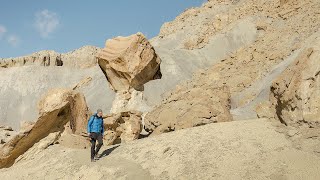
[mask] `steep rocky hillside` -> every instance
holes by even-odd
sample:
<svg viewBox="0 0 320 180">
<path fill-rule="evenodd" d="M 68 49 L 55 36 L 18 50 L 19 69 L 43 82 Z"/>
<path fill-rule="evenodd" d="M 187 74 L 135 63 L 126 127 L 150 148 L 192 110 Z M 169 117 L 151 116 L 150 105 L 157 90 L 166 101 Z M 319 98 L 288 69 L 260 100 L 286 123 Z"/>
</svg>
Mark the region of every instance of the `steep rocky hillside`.
<svg viewBox="0 0 320 180">
<path fill-rule="evenodd" d="M 202 7 L 189 10 L 181 15 L 174 21 L 164 25 L 161 32 L 161 37 L 176 40 L 176 33 L 186 34 L 186 40 L 194 35 L 186 30 L 191 29 L 195 30 L 199 26 L 193 25 L 207 12 L 217 12 L 216 18 L 220 18 L 219 23 L 213 21 L 200 29 L 205 30 L 204 34 L 195 34 L 196 37 L 202 39 L 191 49 L 202 51 L 210 46 L 211 42 L 207 40 L 208 36 L 212 38 L 219 36 L 219 33 L 229 34 L 231 25 L 244 20 L 254 25 L 255 31 L 245 31 L 249 34 L 255 34 L 254 39 L 246 46 L 233 51 L 229 56 L 221 57 L 211 67 L 204 70 L 200 70 L 195 73 L 192 79 L 180 85 L 174 90 L 167 94 L 169 98 L 179 93 L 184 93 L 187 99 L 187 92 L 193 88 L 202 89 L 203 93 L 209 88 L 215 88 L 224 86 L 228 87 L 230 91 L 231 111 L 234 120 L 248 119 L 257 117 L 256 109 L 259 104 L 268 101 L 272 82 L 292 63 L 296 60 L 298 55 L 307 48 L 316 47 L 319 36 L 320 20 L 320 16 L 319 12 L 320 2 L 316 0 L 304 1 L 273 1 L 248 0 L 244 1 L 210 1 Z M 216 50 L 222 47 L 226 50 L 225 44 L 229 44 L 233 45 L 238 43 L 224 42 L 212 42 Z M 163 104 L 154 110 L 155 111 L 169 107 L 168 100 L 164 99 Z M 246 41 L 246 37 L 238 36 L 235 41 L 240 42 Z M 155 116 L 150 117 L 150 121 L 154 121 L 162 113 L 156 113 Z M 180 106 L 182 109 L 190 107 L 186 104 Z M 221 24 L 222 28 L 215 28 L 216 24 Z M 314 59 L 320 58 L 316 53 L 314 53 Z M 216 55 L 215 50 L 207 53 Z M 304 71 L 311 76 L 314 72 Z M 311 91 L 316 95 L 317 89 Z M 180 56 L 184 53 L 179 53 L 174 54 Z M 228 39 L 235 39 L 231 35 Z M 164 109 L 162 114 L 167 114 Z M 240 34 L 243 31 L 235 31 Z M 214 60 L 213 56 L 208 60 Z M 189 58 L 183 58 L 184 62 Z M 207 21 L 213 20 L 208 17 Z M 305 94 L 308 98 L 310 94 Z"/>
</svg>

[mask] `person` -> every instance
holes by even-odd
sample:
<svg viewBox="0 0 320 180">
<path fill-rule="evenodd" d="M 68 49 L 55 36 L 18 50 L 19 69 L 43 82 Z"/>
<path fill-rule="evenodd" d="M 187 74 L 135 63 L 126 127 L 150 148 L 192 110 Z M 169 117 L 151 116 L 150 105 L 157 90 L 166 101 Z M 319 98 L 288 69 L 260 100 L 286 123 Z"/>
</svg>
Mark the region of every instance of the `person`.
<svg viewBox="0 0 320 180">
<path fill-rule="evenodd" d="M 100 149 L 103 144 L 103 135 L 104 131 L 103 114 L 101 109 L 98 109 L 96 113 L 90 117 L 89 121 L 88 122 L 87 129 L 88 137 L 90 138 L 91 146 L 91 161 L 94 162 L 98 157 L 98 153 Z M 98 141 L 97 147 L 96 145 L 96 141 Z"/>
</svg>

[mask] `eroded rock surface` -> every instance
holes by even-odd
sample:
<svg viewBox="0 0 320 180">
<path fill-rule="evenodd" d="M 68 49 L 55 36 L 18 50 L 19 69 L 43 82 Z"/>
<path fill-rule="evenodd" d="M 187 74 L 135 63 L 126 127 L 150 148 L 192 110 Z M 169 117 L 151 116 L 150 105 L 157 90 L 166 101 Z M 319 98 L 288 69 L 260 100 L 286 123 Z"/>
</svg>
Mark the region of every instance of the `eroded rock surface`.
<svg viewBox="0 0 320 180">
<path fill-rule="evenodd" d="M 39 101 L 39 117 L 37 121 L 33 123 L 29 123 L 24 126 L 19 133 L 7 142 L 1 146 L 0 151 L 0 168 L 7 167 L 11 166 L 18 157 L 24 153 L 36 143 L 50 134 L 55 132 L 54 138 L 52 139 L 56 140 L 65 129 L 65 125 L 70 122 L 71 132 L 78 132 L 84 129 L 87 118 L 88 109 L 86 105 L 84 96 L 80 93 L 71 90 L 63 89 L 56 89 L 51 91 Z"/>
<path fill-rule="evenodd" d="M 142 120 L 141 115 L 143 115 L 139 112 L 133 112 L 135 111 L 131 112 L 122 112 L 117 114 L 113 114 L 104 119 L 105 129 L 105 137 L 104 137 L 106 141 L 105 144 L 109 145 L 121 143 L 125 143 L 139 138 L 139 136 L 142 130 Z"/>
<path fill-rule="evenodd" d="M 319 64 L 320 54 L 320 44 L 318 43 L 312 48 L 307 48 L 300 53 L 296 60 L 289 68 L 284 71 L 282 75 L 277 78 L 273 83 L 271 87 L 271 92 L 270 99 L 272 108 L 275 112 L 275 118 L 279 120 L 283 123 L 287 125 L 296 126 L 306 125 L 310 127 L 320 127 L 320 80 L 320 68 Z"/>
<path fill-rule="evenodd" d="M 152 46 L 142 33 L 138 33 L 127 37 L 117 37 L 113 39 L 106 41 L 105 47 L 97 56 L 99 64 L 102 69 L 106 74 L 108 80 L 116 91 L 123 90 L 127 90 L 131 88 L 139 89 L 143 90 L 143 85 L 147 82 L 154 79 L 161 77 L 160 66 L 161 61 L 159 57 Z"/>
<path fill-rule="evenodd" d="M 229 91 L 227 87 L 221 87 L 212 89 L 206 85 L 201 87 L 187 88 L 183 89 L 183 88 L 176 91 L 164 101 L 161 105 L 157 107 L 152 111 L 147 114 L 144 120 L 145 124 L 145 129 L 154 135 L 177 130 L 199 126 L 211 123 L 231 121 L 232 117 L 230 113 L 230 95 Z"/>
</svg>

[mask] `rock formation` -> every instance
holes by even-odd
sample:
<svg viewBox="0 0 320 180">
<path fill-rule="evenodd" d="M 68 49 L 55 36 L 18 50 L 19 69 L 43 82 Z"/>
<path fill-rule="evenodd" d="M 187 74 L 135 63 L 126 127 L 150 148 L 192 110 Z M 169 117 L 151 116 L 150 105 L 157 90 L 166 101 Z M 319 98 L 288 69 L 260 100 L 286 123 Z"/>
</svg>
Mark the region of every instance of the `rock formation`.
<svg viewBox="0 0 320 180">
<path fill-rule="evenodd" d="M 217 1 L 213 0 L 205 4 L 201 7 L 192 9 L 183 13 L 173 21 L 163 26 L 163 32 L 159 33 L 164 37 L 157 37 L 151 40 L 156 50 L 162 59 L 161 70 L 163 75 L 161 80 L 153 81 L 146 84 L 144 94 L 145 98 L 150 104 L 161 100 L 168 91 L 169 86 L 173 89 L 177 84 L 176 80 L 181 76 L 174 75 L 175 79 L 170 81 L 170 74 L 183 74 L 181 79 L 188 77 L 191 78 L 189 74 L 178 72 L 190 68 L 187 68 L 184 64 L 191 64 L 195 67 L 199 67 L 197 63 L 191 60 L 186 63 L 187 59 L 196 59 L 200 57 L 209 61 L 210 65 L 207 64 L 208 69 L 202 70 L 194 68 L 193 72 L 196 72 L 192 78 L 191 83 L 197 86 L 206 84 L 210 82 L 212 78 L 217 78 L 216 84 L 212 84 L 212 88 L 223 85 L 229 86 L 231 96 L 231 113 L 235 120 L 251 119 L 257 117 L 255 110 L 256 105 L 269 99 L 270 87 L 273 80 L 287 68 L 298 53 L 299 49 L 307 45 L 306 40 L 319 30 L 320 26 L 320 15 L 317 13 L 320 5 L 317 0 L 299 1 L 289 1 L 281 6 L 279 0 L 266 1 L 256 0 L 234 1 Z M 210 35 L 208 42 L 204 41 L 201 44 L 187 48 L 193 50 L 179 50 L 182 46 L 180 40 L 188 40 L 192 35 L 201 37 L 201 34 L 206 35 Z M 213 21 L 215 16 L 221 19 L 220 28 L 212 28 L 217 25 Z M 175 56 L 180 55 L 174 59 L 170 66 L 166 66 L 170 56 Z M 220 33 L 228 35 L 226 40 L 217 40 L 223 36 Z M 178 66 L 181 68 L 172 68 L 173 64 L 177 64 L 181 62 L 185 63 Z M 166 71 L 176 69 L 173 73 Z M 298 27 L 296 22 L 301 22 Z M 185 57 L 183 53 L 189 53 Z M 225 50 L 229 52 L 224 55 Z M 197 30 L 197 28 L 202 29 L 203 31 Z M 198 56 L 194 54 L 200 52 Z M 207 22 L 202 24 L 199 22 Z M 183 61 L 179 58 L 183 57 Z"/>
<path fill-rule="evenodd" d="M 167 132 L 188 128 L 199 126 L 212 123 L 231 121 L 232 117 L 230 113 L 230 95 L 229 91 L 227 87 L 221 87 L 212 89 L 207 86 L 202 86 L 204 87 L 182 88 L 172 93 L 161 105 L 157 107 L 152 111 L 147 114 L 144 120 L 145 124 L 145 129 L 154 135 Z"/>
<path fill-rule="evenodd" d="M 99 65 L 105 73 L 109 82 L 116 91 L 123 90 L 127 90 L 131 88 L 139 89 L 143 89 L 142 85 L 151 80 L 161 77 L 160 66 L 161 61 L 159 57 L 152 46 L 142 33 L 138 33 L 127 37 L 117 37 L 113 39 L 106 41 L 105 47 L 97 56 Z"/>
<path fill-rule="evenodd" d="M 25 56 L 14 58 L 1 58 L 0 61 L 0 68 L 4 68 L 17 67 L 34 65 L 39 66 L 64 66 L 80 68 L 85 68 L 92 67 L 96 65 L 96 61 L 95 56 L 100 50 L 101 49 L 93 46 L 85 46 L 83 47 L 78 49 L 71 52 L 65 54 L 61 54 L 54 51 L 50 51 L 46 50 L 38 52 Z"/>
<path fill-rule="evenodd" d="M 125 143 L 139 138 L 139 136 L 142 130 L 142 120 L 141 115 L 143 115 L 139 112 L 124 112 L 110 115 L 106 118 L 104 119 L 105 129 L 105 144 L 110 145 L 121 143 Z"/>
<path fill-rule="evenodd" d="M 320 68 L 319 64 L 320 52 L 320 44 L 318 39 L 318 42 L 314 42 L 312 48 L 307 48 L 301 52 L 292 65 L 281 74 L 273 83 L 271 87 L 271 93 L 270 97 L 271 107 L 275 112 L 275 118 L 279 120 L 286 125 L 295 126 L 320 127 L 320 79 Z"/>
<path fill-rule="evenodd" d="M 33 123 L 27 125 L 15 136 L 10 140 L 6 142 L 3 145 L 0 150 L 0 168 L 7 167 L 11 166 L 17 158 L 42 139 L 49 135 L 51 133 L 55 133 L 54 140 L 56 140 L 65 129 L 65 125 L 70 122 L 71 132 L 78 132 L 83 131 L 88 118 L 87 113 L 88 113 L 88 109 L 85 103 L 84 96 L 80 93 L 69 90 L 63 89 L 57 89 L 55 90 L 51 90 L 44 98 L 39 101 L 39 117 L 37 121 Z"/>
</svg>

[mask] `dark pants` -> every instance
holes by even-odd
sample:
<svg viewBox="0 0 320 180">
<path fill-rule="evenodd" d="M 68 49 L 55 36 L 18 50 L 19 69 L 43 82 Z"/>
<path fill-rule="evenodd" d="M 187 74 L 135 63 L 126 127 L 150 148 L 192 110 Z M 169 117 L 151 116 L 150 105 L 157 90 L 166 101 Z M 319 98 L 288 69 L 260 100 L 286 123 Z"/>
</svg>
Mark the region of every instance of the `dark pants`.
<svg viewBox="0 0 320 180">
<path fill-rule="evenodd" d="M 90 139 L 91 145 L 91 159 L 94 159 L 94 156 L 97 155 L 100 149 L 103 144 L 102 134 L 100 133 L 90 133 L 90 135 L 91 141 Z M 95 147 L 96 145 L 96 141 L 98 141 L 97 147 Z"/>
</svg>

